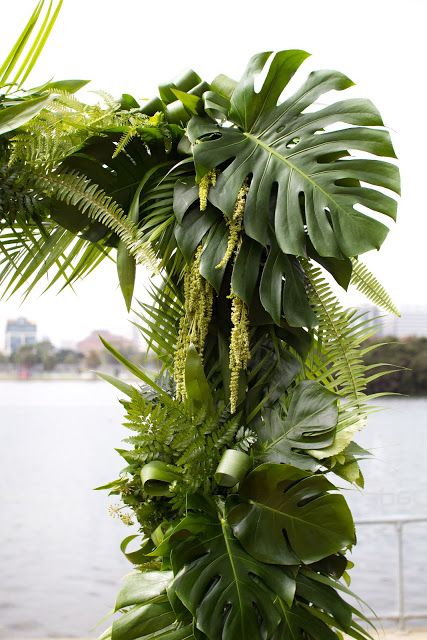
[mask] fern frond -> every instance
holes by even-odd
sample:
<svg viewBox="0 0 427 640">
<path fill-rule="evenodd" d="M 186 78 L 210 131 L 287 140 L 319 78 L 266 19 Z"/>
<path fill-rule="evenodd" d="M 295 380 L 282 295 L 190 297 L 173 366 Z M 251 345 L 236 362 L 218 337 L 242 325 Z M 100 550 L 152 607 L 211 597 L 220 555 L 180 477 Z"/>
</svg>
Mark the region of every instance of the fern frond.
<svg viewBox="0 0 427 640">
<path fill-rule="evenodd" d="M 109 92 L 102 90 L 98 90 L 94 92 L 96 95 L 100 96 L 109 109 L 116 111 L 120 109 L 120 102 L 117 101 Z"/>
<path fill-rule="evenodd" d="M 352 258 L 353 269 L 350 284 L 354 285 L 359 291 L 375 304 L 384 309 L 390 313 L 400 317 L 400 312 L 383 286 L 378 280 L 375 275 L 370 272 L 366 265 L 356 258 Z"/>
<path fill-rule="evenodd" d="M 364 363 L 363 358 L 366 347 L 362 344 L 376 333 L 375 320 L 356 310 L 345 310 L 333 293 L 320 268 L 314 267 L 308 260 L 302 260 L 308 281 L 308 296 L 319 321 L 315 334 L 314 346 L 304 366 L 306 376 L 319 381 L 340 397 L 341 412 L 337 431 L 347 428 L 364 419 L 369 411 L 369 396 L 365 391 L 370 375 L 374 375 Z"/>
<path fill-rule="evenodd" d="M 115 158 L 124 150 L 126 146 L 135 135 L 136 133 L 135 129 L 129 128 L 121 137 L 117 144 L 117 146 L 112 156 L 113 160 Z"/>
<path fill-rule="evenodd" d="M 187 496 L 209 486 L 213 481 L 215 471 L 225 449 L 235 447 L 241 450 L 248 450 L 255 436 L 252 431 L 240 427 L 240 417 L 232 416 L 226 411 L 216 412 L 207 415 L 205 410 L 195 411 L 191 402 L 180 402 L 167 395 L 150 399 L 137 389 L 133 389 L 130 400 L 123 403 L 126 410 L 125 426 L 134 433 L 124 441 L 133 447 L 129 450 L 118 450 L 131 466 L 129 474 L 138 479 L 143 465 L 154 460 L 160 460 L 171 465 L 178 476 L 170 488 L 173 495 L 170 502 L 173 511 L 183 512 Z"/>
<path fill-rule="evenodd" d="M 48 92 L 55 96 L 55 100 L 50 103 L 48 109 L 54 112 L 58 111 L 61 112 L 65 110 L 85 114 L 91 110 L 91 106 L 80 101 L 75 94 L 69 92 L 61 89 L 53 88 L 48 90 Z"/>
<path fill-rule="evenodd" d="M 70 205 L 74 205 L 83 213 L 104 225 L 119 236 L 129 252 L 139 264 L 143 264 L 150 268 L 153 272 L 157 272 L 157 262 L 152 248 L 136 225 L 130 221 L 121 207 L 97 185 L 93 183 L 85 176 L 73 171 L 66 172 L 52 172 L 42 175 L 41 173 L 36 176 L 36 183 L 43 192 L 50 194 Z"/>
</svg>

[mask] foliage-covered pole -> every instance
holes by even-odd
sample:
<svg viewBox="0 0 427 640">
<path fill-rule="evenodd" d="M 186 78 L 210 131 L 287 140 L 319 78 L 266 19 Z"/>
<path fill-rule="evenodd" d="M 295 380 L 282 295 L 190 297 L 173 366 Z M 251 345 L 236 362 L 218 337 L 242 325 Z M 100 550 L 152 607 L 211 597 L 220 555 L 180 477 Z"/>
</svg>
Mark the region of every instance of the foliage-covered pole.
<svg viewBox="0 0 427 640">
<path fill-rule="evenodd" d="M 20 193 L 28 194 L 16 224 L 4 223 L 0 239 L 4 253 L 1 278 L 8 291 L 34 286 L 49 271 L 68 284 L 93 269 L 112 248 L 118 248 L 118 275 L 128 308 L 132 300 L 136 264 L 148 263 L 159 276 L 151 286 L 152 302 L 140 305 L 141 331 L 163 366 L 155 381 L 106 344 L 111 353 L 142 381 L 136 386 L 104 376 L 124 394 L 125 424 L 132 432 L 120 454 L 127 463 L 119 478 L 105 487 L 124 502 L 116 511 L 125 523 L 138 522 L 138 533 L 124 538 L 122 550 L 137 568 L 126 578 L 115 607 L 121 614 L 103 636 L 116 640 L 187 639 L 232 640 L 339 639 L 344 632 L 358 640 L 369 637 L 362 613 L 344 600 L 350 593 L 347 554 L 356 542 L 352 515 L 333 478 L 364 486 L 358 461 L 369 454 L 353 441 L 370 411 L 366 384 L 381 374 L 362 364 L 373 325 L 363 314 L 343 308 L 328 284 L 332 278 L 345 290 L 351 282 L 377 303 L 394 312 L 392 301 L 358 258 L 369 249 L 379 249 L 388 231 L 380 216 L 395 217 L 399 179 L 392 147 L 378 111 L 368 100 L 346 99 L 320 106 L 317 102 L 326 92 L 346 90 L 353 83 L 339 71 L 313 71 L 294 95 L 281 95 L 308 54 L 295 50 L 254 55 L 239 83 L 220 75 L 209 85 L 192 71 L 160 88 L 160 95 L 141 107 L 131 95 L 91 108 L 60 89 L 38 115 L 6 139 L 4 167 L 14 175 Z M 254 80 L 269 65 L 261 91 L 254 90 Z M 127 549 L 139 539 L 138 550 Z M 36 242 L 37 253 L 27 251 Z"/>
</svg>

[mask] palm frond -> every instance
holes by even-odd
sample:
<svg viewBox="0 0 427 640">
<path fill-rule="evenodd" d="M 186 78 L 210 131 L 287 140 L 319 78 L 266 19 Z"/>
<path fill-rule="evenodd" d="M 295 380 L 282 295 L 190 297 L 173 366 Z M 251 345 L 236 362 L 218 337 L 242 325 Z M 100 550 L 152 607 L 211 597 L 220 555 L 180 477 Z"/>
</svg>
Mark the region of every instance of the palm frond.
<svg viewBox="0 0 427 640">
<path fill-rule="evenodd" d="M 39 228 L 28 225 L 11 228 L 0 234 L 0 285 L 2 289 L 2 296 L 11 295 L 25 287 L 25 297 L 40 283 L 45 284 L 44 290 L 49 289 L 60 280 L 64 281 L 63 287 L 72 285 L 74 281 L 88 274 L 108 255 L 111 248 L 95 244 L 78 237 L 71 232 L 51 223 Z"/>
<path fill-rule="evenodd" d="M 400 316 L 400 312 L 383 286 L 378 280 L 375 275 L 371 273 L 365 264 L 358 259 L 352 258 L 353 269 L 350 284 L 354 285 L 359 291 L 375 304 L 394 315 Z"/>
<path fill-rule="evenodd" d="M 151 174 L 139 196 L 138 204 L 140 213 L 141 225 L 141 231 L 150 243 L 159 261 L 159 266 L 167 271 L 168 275 L 180 277 L 185 265 L 185 261 L 177 245 L 175 237 L 175 228 L 176 220 L 173 208 L 174 189 L 178 179 L 190 175 L 194 172 L 193 164 L 175 165 L 169 162 Z"/>
<path fill-rule="evenodd" d="M 0 68 L 0 87 L 6 87 L 6 94 L 12 90 L 21 88 L 32 70 L 40 55 L 55 23 L 64 0 L 59 0 L 55 8 L 52 1 L 40 0 L 37 4 L 27 23 L 15 42 L 6 58 Z M 43 18 L 43 11 L 45 7 L 46 9 Z"/>
<path fill-rule="evenodd" d="M 145 303 L 139 302 L 140 309 L 135 313 L 142 323 L 134 322 L 147 343 L 147 350 L 151 350 L 162 363 L 166 369 L 170 369 L 173 365 L 175 350 L 178 339 L 179 324 L 183 313 L 183 305 L 178 288 L 173 285 L 171 281 L 164 280 L 160 286 L 152 284 L 150 290 L 152 303 Z"/>
</svg>

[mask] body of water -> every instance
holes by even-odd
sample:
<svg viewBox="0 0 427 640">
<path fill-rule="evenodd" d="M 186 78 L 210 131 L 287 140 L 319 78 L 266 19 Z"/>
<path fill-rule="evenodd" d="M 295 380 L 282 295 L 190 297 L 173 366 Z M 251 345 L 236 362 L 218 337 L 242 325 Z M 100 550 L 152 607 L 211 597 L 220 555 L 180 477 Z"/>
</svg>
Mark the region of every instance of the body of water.
<svg viewBox="0 0 427 640">
<path fill-rule="evenodd" d="M 101 629 L 93 627 L 112 606 L 122 577 L 132 568 L 119 551 L 120 540 L 133 531 L 107 515 L 107 506 L 113 502 L 105 493 L 91 490 L 115 478 L 123 464 L 114 450 L 126 434 L 121 425 L 123 411 L 114 389 L 100 382 L 1 382 L 0 387 L 0 488 L 1 510 L 0 548 L 0 638 L 97 635 Z M 366 491 L 348 490 L 346 495 L 356 519 L 377 518 L 399 515 L 427 516 L 427 399 L 394 399 L 383 402 L 385 410 L 372 416 L 367 429 L 358 437 L 358 442 L 371 450 L 375 457 L 364 462 Z M 382 615 L 390 615 L 397 611 L 396 582 L 397 569 L 396 532 L 390 525 L 359 526 L 359 542 L 353 553 L 354 563 L 352 587 Z M 427 612 L 427 523 L 405 525 L 405 582 L 408 610 Z"/>
</svg>

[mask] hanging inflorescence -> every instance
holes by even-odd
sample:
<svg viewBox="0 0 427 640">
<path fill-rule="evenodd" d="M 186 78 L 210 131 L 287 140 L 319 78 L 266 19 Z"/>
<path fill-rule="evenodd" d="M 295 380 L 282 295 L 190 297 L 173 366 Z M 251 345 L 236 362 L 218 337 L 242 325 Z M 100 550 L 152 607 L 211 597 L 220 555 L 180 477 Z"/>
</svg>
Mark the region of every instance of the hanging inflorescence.
<svg viewBox="0 0 427 640">
<path fill-rule="evenodd" d="M 217 269 L 221 269 L 225 267 L 230 259 L 238 252 L 242 239 L 241 233 L 243 229 L 243 219 L 247 194 L 249 188 L 246 182 L 239 191 L 236 201 L 231 219 L 227 219 L 228 233 L 228 239 L 226 251 L 221 261 L 216 267 Z"/>
<path fill-rule="evenodd" d="M 217 174 L 216 169 L 212 169 L 207 172 L 201 179 L 199 185 L 199 191 L 200 211 L 205 211 L 207 207 L 208 194 L 210 187 L 216 185 Z"/>
<path fill-rule="evenodd" d="M 233 291 L 230 295 L 232 302 L 231 318 L 232 326 L 230 341 L 229 361 L 230 373 L 230 407 L 231 413 L 235 413 L 237 407 L 239 392 L 239 385 L 240 375 L 242 371 L 246 370 L 250 357 L 249 325 L 248 312 L 246 305 Z"/>
<path fill-rule="evenodd" d="M 186 397 L 185 382 L 185 365 L 188 349 L 192 342 L 201 357 L 203 357 L 204 346 L 212 313 L 213 291 L 212 287 L 203 277 L 200 272 L 200 261 L 202 253 L 201 244 L 196 251 L 195 257 L 191 266 L 187 267 L 184 277 L 184 313 L 180 320 L 178 339 L 174 363 L 174 376 L 176 387 L 176 398 L 183 401 Z"/>
</svg>

